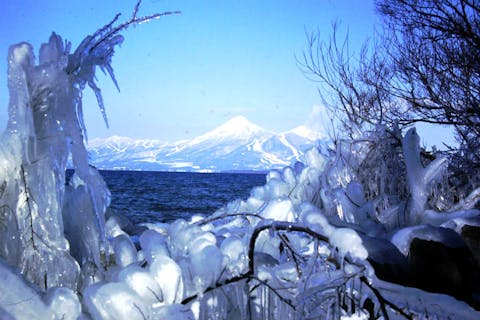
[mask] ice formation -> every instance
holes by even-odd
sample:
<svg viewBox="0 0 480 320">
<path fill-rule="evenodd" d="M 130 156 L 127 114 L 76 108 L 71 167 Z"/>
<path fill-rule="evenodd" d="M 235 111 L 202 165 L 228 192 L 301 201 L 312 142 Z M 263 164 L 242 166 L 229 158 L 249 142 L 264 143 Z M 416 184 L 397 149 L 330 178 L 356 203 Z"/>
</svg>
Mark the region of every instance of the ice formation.
<svg viewBox="0 0 480 320">
<path fill-rule="evenodd" d="M 163 14 L 137 18 L 138 4 L 130 21 L 115 27 L 118 16 L 109 24 L 84 40 L 74 52 L 70 53 L 70 44 L 54 33 L 40 49 L 39 60 L 37 65 L 30 44 L 22 43 L 10 47 L 8 79 L 10 94 L 8 125 L 0 144 L 0 318 L 11 319 L 263 319 L 414 318 L 427 316 L 478 319 L 480 314 L 466 303 L 445 295 L 432 293 L 379 280 L 370 262 L 373 256 L 398 248 L 407 255 L 410 240 L 421 235 L 422 239 L 453 243 L 459 239 L 445 238 L 438 225 L 458 233 L 463 225 L 480 215 L 470 200 L 462 202 L 467 210 L 443 213 L 435 212 L 428 201 L 432 183 L 441 177 L 447 159 L 439 158 L 424 167 L 420 160 L 419 138 L 413 129 L 403 137 L 403 155 L 410 200 L 402 200 L 396 172 L 388 176 L 393 164 L 403 163 L 391 155 L 383 156 L 387 161 L 370 164 L 366 160 L 366 144 L 339 141 L 329 154 L 322 154 L 316 147 L 306 153 L 304 162 L 268 173 L 266 185 L 253 189 L 249 199 L 230 202 L 209 217 L 194 217 L 189 221 L 180 220 L 170 224 L 146 225 L 147 230 L 134 236 L 121 229 L 118 217 L 112 215 L 105 221 L 111 195 L 99 173 L 89 165 L 84 143 L 86 130 L 83 120 L 81 94 L 86 85 L 95 91 L 103 117 L 107 120 L 100 92 L 94 81 L 96 66 L 106 71 L 117 84 L 110 64 L 115 47 L 124 39 L 117 33 L 132 24 L 149 20 Z M 70 156 L 76 172 L 66 180 L 65 168 Z M 359 168 L 373 167 L 372 177 L 362 178 Z M 386 176 L 375 176 L 378 171 Z"/>
<path fill-rule="evenodd" d="M 422 223 L 423 216 L 425 212 L 428 194 L 428 186 L 442 174 L 442 169 L 446 167 L 447 161 L 446 157 L 439 157 L 424 168 L 420 158 L 420 146 L 419 142 L 420 138 L 413 127 L 405 135 L 403 142 L 403 151 L 405 158 L 405 163 L 408 171 L 407 178 L 408 185 L 412 195 L 412 199 L 408 219 L 408 224 L 415 224 Z"/>
</svg>

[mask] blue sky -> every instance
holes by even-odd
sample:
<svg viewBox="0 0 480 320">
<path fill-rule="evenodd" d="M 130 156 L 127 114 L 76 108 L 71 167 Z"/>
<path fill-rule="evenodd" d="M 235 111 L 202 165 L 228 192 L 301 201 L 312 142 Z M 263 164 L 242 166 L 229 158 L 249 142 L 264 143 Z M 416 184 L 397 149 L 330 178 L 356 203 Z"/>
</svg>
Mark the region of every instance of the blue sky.
<svg viewBox="0 0 480 320">
<path fill-rule="evenodd" d="M 122 92 L 117 92 L 112 82 L 100 72 L 97 73 L 111 127 L 106 129 L 92 93 L 86 88 L 84 103 L 89 138 L 116 135 L 172 141 L 199 135 L 237 115 L 243 115 L 265 128 L 276 131 L 284 131 L 306 122 L 313 107 L 320 104 L 316 84 L 308 80 L 298 67 L 295 57 L 300 57 L 307 44 L 305 33 L 318 30 L 327 38 L 331 32 L 333 22 L 338 21 L 348 32 L 354 48 L 373 33 L 376 17 L 373 1 L 321 0 L 214 0 L 194 1 L 144 0 L 140 11 L 142 15 L 171 10 L 182 10 L 182 15 L 169 16 L 129 29 L 123 33 L 126 39 L 113 58 L 113 67 Z M 6 58 L 9 45 L 22 41 L 29 41 L 37 51 L 41 43 L 47 41 L 52 30 L 70 41 L 74 48 L 87 35 L 111 20 L 115 13 L 122 12 L 124 20 L 130 17 L 135 1 L 90 0 L 78 1 L 52 1 L 23 0 L 13 1 L 1 0 L 0 20 L 0 120 L 0 130 L 4 128 L 7 116 L 8 94 L 6 83 Z"/>
</svg>

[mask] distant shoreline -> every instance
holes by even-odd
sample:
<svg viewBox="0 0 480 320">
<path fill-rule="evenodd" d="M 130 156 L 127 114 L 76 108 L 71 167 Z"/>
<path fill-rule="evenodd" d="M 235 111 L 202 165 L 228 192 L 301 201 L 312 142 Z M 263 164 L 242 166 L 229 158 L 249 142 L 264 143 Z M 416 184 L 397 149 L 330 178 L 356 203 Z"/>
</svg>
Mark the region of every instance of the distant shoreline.
<svg viewBox="0 0 480 320">
<path fill-rule="evenodd" d="M 202 174 L 254 174 L 265 175 L 271 170 L 234 170 L 212 171 L 199 171 L 191 170 L 193 171 L 183 170 L 142 170 L 138 169 L 120 168 L 95 168 L 101 172 L 119 172 L 123 171 L 134 172 L 143 172 L 148 173 L 148 172 L 171 173 L 179 173 Z M 67 171 L 72 172 L 75 170 L 71 168 L 67 168 Z"/>
</svg>

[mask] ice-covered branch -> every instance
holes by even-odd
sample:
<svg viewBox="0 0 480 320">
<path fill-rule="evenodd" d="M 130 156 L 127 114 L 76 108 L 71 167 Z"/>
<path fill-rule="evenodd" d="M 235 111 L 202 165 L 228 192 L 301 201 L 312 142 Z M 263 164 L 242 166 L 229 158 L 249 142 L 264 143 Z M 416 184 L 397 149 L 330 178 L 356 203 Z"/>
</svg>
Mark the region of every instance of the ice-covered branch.
<svg viewBox="0 0 480 320">
<path fill-rule="evenodd" d="M 287 289 L 272 275 L 266 277 L 263 262 L 256 263 L 258 253 L 256 249 L 257 243 L 262 232 L 267 231 L 276 235 L 282 240 L 281 232 L 298 233 L 313 238 L 315 242 L 320 241 L 333 246 L 339 243 L 329 244 L 333 240 L 328 237 L 301 224 L 297 224 L 277 221 L 264 221 L 255 227 L 249 237 L 248 248 L 248 269 L 241 274 L 216 283 L 205 290 L 200 294 L 195 294 L 184 299 L 181 304 L 188 304 L 195 300 L 200 299 L 208 293 L 226 286 L 240 283 L 246 281 L 245 283 L 251 285 L 252 279 L 256 283 L 248 292 L 251 294 L 263 286 L 270 291 L 283 303 L 287 305 L 294 311 L 297 309 L 296 303 L 290 294 L 283 294 L 279 292 Z M 305 280 L 305 284 L 309 282 L 313 266 L 325 257 L 319 256 L 317 252 L 312 252 L 314 260 L 304 259 L 296 261 L 297 278 L 307 277 Z M 330 286 L 332 290 L 345 285 L 352 278 L 362 275 L 364 271 L 359 271 L 359 273 L 350 273 L 346 276 L 344 281 L 333 281 Z M 293 255 L 301 256 L 287 238 L 283 237 L 283 240 L 287 242 L 286 247 L 291 251 Z M 341 259 L 345 259 L 348 263 L 352 263 L 350 256 L 342 256 Z M 298 285 L 293 282 L 291 290 L 297 290 Z M 302 269 L 311 270 L 305 274 Z M 307 260 L 310 261 L 308 265 L 304 265 Z M 349 245 L 348 241 L 345 241 L 345 246 Z M 339 277 L 343 277 L 343 273 L 338 275 Z M 334 238 L 339 236 L 333 234 Z M 365 270 L 365 268 L 360 268 L 359 270 Z M 345 240 L 350 237 L 346 236 Z"/>
<path fill-rule="evenodd" d="M 265 219 L 257 213 L 254 213 L 242 212 L 240 213 L 228 213 L 217 216 L 214 216 L 203 219 L 197 222 L 196 224 L 200 226 L 208 224 L 216 221 L 221 220 L 227 219 L 235 217 L 244 217 L 244 218 L 248 217 L 257 218 L 261 220 Z"/>
<path fill-rule="evenodd" d="M 480 200 L 480 188 L 478 188 L 474 190 L 465 198 L 460 200 L 458 204 L 449 209 L 450 212 L 473 209 Z"/>
<path fill-rule="evenodd" d="M 262 231 L 269 229 L 275 230 L 296 231 L 304 233 L 309 235 L 317 239 L 329 243 L 329 238 L 310 229 L 302 225 L 296 225 L 291 223 L 285 222 L 275 222 L 273 223 L 269 223 L 259 226 L 255 228 L 250 238 L 249 245 L 248 255 L 249 263 L 249 272 L 246 274 L 253 274 L 255 267 L 255 246 L 257 239 Z"/>
<path fill-rule="evenodd" d="M 119 88 L 111 63 L 115 47 L 123 42 L 123 37 L 119 33 L 125 30 L 130 26 L 143 23 L 165 16 L 182 13 L 179 11 L 170 11 L 139 17 L 137 16 L 141 1 L 138 1 L 133 11 L 132 17 L 128 20 L 114 27 L 120 16 L 119 12 L 108 24 L 98 30 L 92 35 L 87 36 L 68 59 L 67 73 L 73 76 L 72 80 L 83 90 L 86 84 L 94 91 L 98 104 L 107 127 L 109 126 L 101 91 L 97 86 L 95 82 L 95 70 L 97 66 L 103 71 L 108 73 L 118 90 Z"/>
<path fill-rule="evenodd" d="M 424 213 L 427 208 L 427 200 L 431 183 L 441 175 L 446 167 L 447 163 L 447 159 L 443 157 L 436 158 L 428 166 L 423 167 L 420 156 L 420 139 L 414 128 L 410 128 L 406 133 L 402 143 L 403 151 L 407 172 L 407 181 L 411 197 L 408 212 L 407 223 L 411 225 L 422 223 Z"/>
<path fill-rule="evenodd" d="M 93 35 L 95 40 L 96 36 L 100 36 L 100 38 L 94 42 L 90 49 L 90 53 L 91 53 L 104 42 L 107 41 L 115 35 L 132 25 L 144 23 L 165 16 L 176 14 L 180 14 L 182 11 L 169 11 L 155 14 L 147 16 L 139 17 L 136 16 L 141 0 L 136 4 L 134 13 L 131 19 L 125 22 L 114 28 L 111 28 L 113 24 L 118 18 L 120 14 L 117 15 L 111 23 L 97 33 Z M 104 35 L 102 34 L 104 30 L 109 30 Z"/>
<path fill-rule="evenodd" d="M 278 231 L 282 230 L 289 231 L 295 231 L 302 232 L 314 237 L 319 240 L 324 241 L 328 243 L 328 238 L 310 229 L 300 225 L 294 225 L 290 223 L 276 222 L 269 222 L 271 223 L 266 223 L 254 229 L 250 237 L 248 255 L 249 262 L 247 271 L 237 276 L 233 277 L 209 287 L 202 293 L 202 295 L 209 292 L 224 286 L 244 280 L 255 279 L 255 245 L 260 234 L 263 230 L 273 230 Z M 199 297 L 199 294 L 194 295 L 183 299 L 182 304 L 187 304 Z"/>
<path fill-rule="evenodd" d="M 0 256 L 20 270 L 27 280 L 44 290 L 58 286 L 63 286 L 75 289 L 88 285 L 92 274 L 102 274 L 97 270 L 106 270 L 110 250 L 105 229 L 105 213 L 110 201 L 110 194 L 100 174 L 89 165 L 87 151 L 85 147 L 86 129 L 83 118 L 82 92 L 87 84 L 94 91 L 105 121 L 108 127 L 107 118 L 100 89 L 95 82 L 96 67 L 109 74 L 118 89 L 111 62 L 115 47 L 124 40 L 119 33 L 128 27 L 179 12 L 167 12 L 138 17 L 140 1 L 135 6 L 131 19 L 116 26 L 120 16 L 116 15 L 113 20 L 92 35 L 86 37 L 74 52 L 70 53 L 70 43 L 53 32 L 47 42 L 41 45 L 36 63 L 32 46 L 25 42 L 10 46 L 8 59 L 9 115 L 7 129 L 0 142 L 2 193 L 0 197 L 1 218 L 0 243 Z M 70 157 L 76 174 L 66 186 L 66 168 Z"/>
<path fill-rule="evenodd" d="M 373 286 L 368 278 L 364 276 L 360 277 L 361 282 L 369 288 L 378 300 L 380 303 L 380 307 L 383 315 L 386 320 L 390 319 L 389 318 L 389 314 L 387 311 L 386 306 L 387 306 L 392 309 L 396 313 L 402 316 L 406 319 L 414 319 L 414 315 L 409 314 L 398 306 L 385 298 L 378 289 Z"/>
</svg>

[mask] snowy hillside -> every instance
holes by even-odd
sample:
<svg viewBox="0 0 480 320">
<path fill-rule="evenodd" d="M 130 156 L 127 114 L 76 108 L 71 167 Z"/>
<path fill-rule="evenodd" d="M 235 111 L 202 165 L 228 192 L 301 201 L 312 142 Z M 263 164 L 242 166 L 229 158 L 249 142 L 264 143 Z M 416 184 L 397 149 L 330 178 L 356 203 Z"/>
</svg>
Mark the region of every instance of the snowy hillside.
<svg viewBox="0 0 480 320">
<path fill-rule="evenodd" d="M 99 168 L 104 169 L 190 171 L 260 171 L 284 167 L 299 159 L 304 152 L 321 141 L 326 141 L 326 135 L 320 132 L 316 132 L 303 125 L 289 131 L 277 134 L 254 124 L 242 116 L 237 116 L 216 128 L 204 134 L 189 140 L 184 140 L 173 143 L 165 143 L 155 140 L 135 140 L 128 138 L 115 136 L 104 139 L 93 139 L 88 146 L 91 162 Z"/>
</svg>

